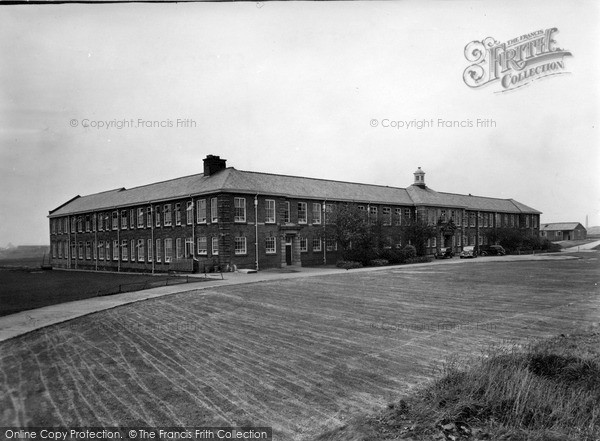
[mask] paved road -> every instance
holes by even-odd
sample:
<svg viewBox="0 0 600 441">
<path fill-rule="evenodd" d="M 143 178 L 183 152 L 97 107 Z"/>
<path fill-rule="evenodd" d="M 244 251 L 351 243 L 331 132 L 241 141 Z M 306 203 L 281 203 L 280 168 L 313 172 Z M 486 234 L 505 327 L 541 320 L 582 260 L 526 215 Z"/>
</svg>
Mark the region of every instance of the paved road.
<svg viewBox="0 0 600 441">
<path fill-rule="evenodd" d="M 204 290 L 218 286 L 236 285 L 274 280 L 280 280 L 345 273 L 348 271 L 335 268 L 315 268 L 293 267 L 293 269 L 271 270 L 262 271 L 253 274 L 237 273 L 225 273 L 222 281 L 219 276 L 213 280 L 194 283 L 159 287 L 146 290 L 101 297 L 92 298 L 59 304 L 21 312 L 0 318 L 0 342 L 41 328 L 70 320 L 96 312 L 114 308 L 128 304 L 158 297 L 196 290 Z M 479 258 L 472 261 L 455 258 L 446 260 L 439 260 L 428 263 L 410 265 L 411 269 L 424 266 L 446 264 L 468 264 L 472 262 L 501 262 L 555 259 L 576 259 L 576 257 L 560 254 L 542 254 L 536 255 L 508 256 Z M 351 270 L 352 273 L 388 270 L 394 267 L 372 267 Z M 407 268 L 405 264 L 399 268 Z"/>
<path fill-rule="evenodd" d="M 577 246 L 566 248 L 561 251 L 565 252 L 572 252 L 589 251 L 598 246 L 600 246 L 600 240 L 592 242 L 591 242 Z"/>
</svg>

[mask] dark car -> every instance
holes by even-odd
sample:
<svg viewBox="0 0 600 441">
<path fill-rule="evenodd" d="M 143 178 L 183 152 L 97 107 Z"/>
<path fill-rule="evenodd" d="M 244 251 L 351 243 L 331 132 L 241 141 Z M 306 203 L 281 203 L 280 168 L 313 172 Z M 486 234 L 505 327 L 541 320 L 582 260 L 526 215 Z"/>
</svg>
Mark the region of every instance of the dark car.
<svg viewBox="0 0 600 441">
<path fill-rule="evenodd" d="M 454 253 L 451 247 L 446 247 L 448 248 L 442 248 L 435 253 L 434 256 L 437 259 L 441 259 L 450 258 L 454 257 Z"/>
<path fill-rule="evenodd" d="M 495 255 L 502 256 L 506 254 L 505 250 L 502 246 L 498 245 L 483 245 L 476 247 L 477 253 L 482 256 Z"/>
</svg>

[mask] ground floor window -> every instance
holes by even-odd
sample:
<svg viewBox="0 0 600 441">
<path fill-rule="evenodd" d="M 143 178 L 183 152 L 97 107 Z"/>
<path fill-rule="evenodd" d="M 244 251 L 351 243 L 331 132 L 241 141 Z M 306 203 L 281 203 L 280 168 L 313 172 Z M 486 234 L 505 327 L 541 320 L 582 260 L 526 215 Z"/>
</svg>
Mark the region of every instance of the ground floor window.
<svg viewBox="0 0 600 441">
<path fill-rule="evenodd" d="M 307 238 L 301 237 L 299 240 L 300 247 L 300 251 L 303 252 L 307 252 L 308 250 L 308 242 Z"/>
<path fill-rule="evenodd" d="M 171 262 L 172 258 L 172 239 L 169 238 L 164 240 L 165 254 L 165 262 Z"/>
<path fill-rule="evenodd" d="M 219 253 L 219 238 L 217 237 L 212 237 L 212 255 L 218 255 Z"/>
<path fill-rule="evenodd" d="M 105 252 L 104 254 L 105 248 L 103 247 L 105 247 L 104 243 L 101 241 L 99 245 L 99 249 L 98 250 L 99 254 L 99 258 L 100 260 L 104 260 L 105 258 Z"/>
<path fill-rule="evenodd" d="M 163 254 L 162 245 L 162 240 L 160 239 L 156 239 L 156 260 L 157 262 L 161 262 L 162 260 L 162 252 Z"/>
<path fill-rule="evenodd" d="M 152 240 L 150 239 L 147 240 L 148 254 L 148 261 L 151 262 L 153 261 L 153 247 Z"/>
<path fill-rule="evenodd" d="M 185 239 L 185 257 L 193 257 L 194 253 L 194 247 L 193 238 L 189 237 Z"/>
<path fill-rule="evenodd" d="M 136 241 L 132 239 L 130 242 L 130 259 L 133 263 L 136 259 Z"/>
<path fill-rule="evenodd" d="M 79 259 L 83 259 L 83 244 L 84 243 L 80 242 L 78 244 L 78 257 Z"/>
<path fill-rule="evenodd" d="M 197 238 L 197 251 L 198 255 L 207 255 L 207 239 L 205 236 L 201 236 Z"/>
<path fill-rule="evenodd" d="M 274 237 L 267 237 L 266 240 L 266 253 L 270 253 L 271 254 L 276 253 L 276 238 Z"/>
<path fill-rule="evenodd" d="M 113 240 L 113 245 L 112 254 L 113 260 L 117 261 L 119 257 L 119 251 L 118 253 L 119 244 L 117 240 Z"/>
<path fill-rule="evenodd" d="M 137 249 L 138 257 L 138 261 L 145 261 L 145 240 L 143 239 L 138 239 Z"/>
<path fill-rule="evenodd" d="M 321 250 L 321 239 L 319 238 L 313 238 L 313 252 L 320 252 Z"/>
<path fill-rule="evenodd" d="M 243 237 L 235 237 L 234 246 L 234 251 L 236 255 L 242 255 L 247 253 L 246 242 L 246 237 L 242 236 Z"/>
<path fill-rule="evenodd" d="M 183 256 L 182 240 L 181 238 L 177 238 L 176 241 L 176 257 L 177 259 L 181 259 Z"/>
<path fill-rule="evenodd" d="M 123 261 L 128 260 L 128 249 L 127 240 L 122 240 L 121 245 L 121 257 Z"/>
<path fill-rule="evenodd" d="M 91 258 L 91 243 L 88 241 L 86 241 L 85 246 L 85 255 L 87 260 L 90 260 Z"/>
</svg>

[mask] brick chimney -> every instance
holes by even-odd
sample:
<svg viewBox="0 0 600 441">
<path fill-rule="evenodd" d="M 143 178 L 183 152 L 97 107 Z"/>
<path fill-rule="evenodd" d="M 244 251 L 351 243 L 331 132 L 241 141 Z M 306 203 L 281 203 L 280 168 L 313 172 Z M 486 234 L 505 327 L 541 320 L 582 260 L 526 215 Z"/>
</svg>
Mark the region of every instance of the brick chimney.
<svg viewBox="0 0 600 441">
<path fill-rule="evenodd" d="M 220 156 L 211 155 L 207 155 L 204 161 L 204 176 L 210 176 L 217 173 L 222 170 L 226 168 L 226 159 L 221 159 Z"/>
</svg>

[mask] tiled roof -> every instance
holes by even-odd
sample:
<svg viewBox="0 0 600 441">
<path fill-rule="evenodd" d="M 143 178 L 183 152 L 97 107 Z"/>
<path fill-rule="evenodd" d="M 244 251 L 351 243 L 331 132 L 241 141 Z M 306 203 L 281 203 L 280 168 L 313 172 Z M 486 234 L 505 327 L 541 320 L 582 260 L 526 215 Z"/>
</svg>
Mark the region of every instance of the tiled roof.
<svg viewBox="0 0 600 441">
<path fill-rule="evenodd" d="M 301 177 L 242 171 L 230 167 L 210 176 L 199 174 L 127 189 L 122 188 L 75 198 L 50 212 L 50 217 L 100 210 L 111 209 L 115 207 L 131 206 L 191 196 L 223 192 L 231 192 L 268 195 L 310 199 L 400 205 L 424 205 L 454 207 L 490 211 L 539 213 L 538 211 L 510 199 L 501 199 L 436 192 L 428 188 L 424 189 L 417 187 L 401 188 Z"/>
<path fill-rule="evenodd" d="M 545 231 L 559 231 L 572 230 L 576 229 L 579 224 L 580 226 L 580 223 L 576 222 L 568 222 L 566 223 L 557 223 L 541 224 L 540 226 L 540 230 Z"/>
</svg>

